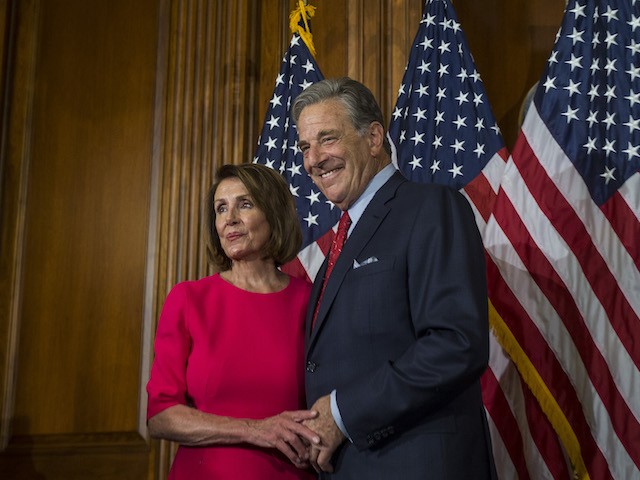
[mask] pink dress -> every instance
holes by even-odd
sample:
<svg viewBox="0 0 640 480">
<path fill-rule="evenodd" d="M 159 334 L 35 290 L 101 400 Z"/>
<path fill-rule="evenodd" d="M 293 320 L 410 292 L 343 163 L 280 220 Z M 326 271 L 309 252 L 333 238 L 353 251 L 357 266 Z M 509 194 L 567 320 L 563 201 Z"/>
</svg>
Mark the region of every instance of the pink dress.
<svg viewBox="0 0 640 480">
<path fill-rule="evenodd" d="M 305 409 L 303 364 L 304 356 L 304 319 L 311 286 L 301 279 L 291 278 L 287 287 L 280 292 L 265 294 L 248 292 L 231 285 L 217 274 L 197 281 L 183 282 L 173 287 L 166 300 L 160 317 L 155 340 L 155 356 L 148 385 L 147 419 L 175 404 L 189 405 L 203 412 L 232 417 L 257 419 L 275 415 L 283 411 Z M 299 470 L 277 451 L 245 445 L 192 447 L 179 446 L 169 477 L 174 480 L 223 479 L 263 480 L 312 479 L 315 475 Z"/>
</svg>

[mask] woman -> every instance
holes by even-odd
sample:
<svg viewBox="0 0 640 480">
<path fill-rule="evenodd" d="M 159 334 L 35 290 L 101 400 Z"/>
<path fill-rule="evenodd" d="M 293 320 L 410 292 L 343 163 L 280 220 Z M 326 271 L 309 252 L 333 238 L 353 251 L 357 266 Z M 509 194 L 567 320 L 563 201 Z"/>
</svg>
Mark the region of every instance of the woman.
<svg viewBox="0 0 640 480">
<path fill-rule="evenodd" d="M 149 395 L 147 416 L 150 435 L 180 443 L 169 477 L 173 479 L 314 479 L 307 469 L 309 442 L 319 443 L 319 437 L 301 423 L 317 414 L 304 410 L 303 341 L 305 311 L 310 291 L 308 283 L 285 274 L 277 268 L 295 256 L 302 241 L 293 200 L 284 179 L 270 168 L 253 164 L 221 166 L 207 199 L 208 221 L 208 258 L 221 273 L 200 280 L 176 284 L 166 299 L 156 332 L 155 357 L 147 390 Z"/>
</svg>

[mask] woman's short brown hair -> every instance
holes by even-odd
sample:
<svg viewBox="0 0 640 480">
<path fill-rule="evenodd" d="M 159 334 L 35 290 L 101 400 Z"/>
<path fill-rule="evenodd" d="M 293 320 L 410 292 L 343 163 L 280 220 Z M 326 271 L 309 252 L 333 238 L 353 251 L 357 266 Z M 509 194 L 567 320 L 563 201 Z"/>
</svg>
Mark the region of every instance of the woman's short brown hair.
<svg viewBox="0 0 640 480">
<path fill-rule="evenodd" d="M 216 173 L 216 179 L 209 191 L 206 202 L 207 246 L 207 256 L 210 263 L 220 271 L 230 270 L 232 262 L 223 249 L 215 227 L 216 212 L 214 206 L 214 199 L 216 191 L 222 181 L 229 178 L 237 178 L 243 183 L 257 207 L 264 213 L 271 230 L 271 234 L 265 249 L 265 256 L 274 259 L 276 266 L 280 266 L 293 259 L 299 251 L 302 241 L 302 235 L 294 201 L 287 184 L 283 177 L 273 169 L 257 164 L 248 163 L 237 165 L 230 164 L 221 166 Z"/>
</svg>

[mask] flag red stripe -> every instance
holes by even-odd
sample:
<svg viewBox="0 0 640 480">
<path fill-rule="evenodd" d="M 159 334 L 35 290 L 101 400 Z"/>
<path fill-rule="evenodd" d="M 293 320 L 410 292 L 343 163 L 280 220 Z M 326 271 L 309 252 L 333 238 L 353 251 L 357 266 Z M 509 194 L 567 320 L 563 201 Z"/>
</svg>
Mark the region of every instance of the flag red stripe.
<svg viewBox="0 0 640 480">
<path fill-rule="evenodd" d="M 593 242 L 583 223 L 577 216 L 572 207 L 550 179 L 536 158 L 525 137 L 521 135 L 512 157 L 531 193 L 546 216 L 571 249 L 579 263 L 596 296 L 605 310 L 609 321 L 632 358 L 636 367 L 640 370 L 640 342 L 634 342 L 635 328 L 640 320 L 624 295 L 619 289 L 615 278 Z"/>
<path fill-rule="evenodd" d="M 480 173 L 470 182 L 466 185 L 463 189 L 474 204 L 485 222 L 487 222 L 491 213 L 491 210 L 495 201 L 496 195 L 484 174 Z"/>
<path fill-rule="evenodd" d="M 326 233 L 321 236 L 316 242 L 316 243 L 323 253 L 324 256 L 326 256 L 330 249 L 333 238 L 335 234 L 333 229 L 329 229 Z"/>
<path fill-rule="evenodd" d="M 495 263 L 490 258 L 487 262 L 490 296 L 495 308 L 509 325 L 510 330 L 518 342 L 526 351 L 531 361 L 537 368 L 542 379 L 567 418 L 580 442 L 583 457 L 593 478 L 603 479 L 611 478 L 606 460 L 592 436 L 590 428 L 582 412 L 581 405 L 570 380 L 538 329 L 502 277 Z"/>
<path fill-rule="evenodd" d="M 311 282 L 306 270 L 303 266 L 298 257 L 296 257 L 286 264 L 282 265 L 281 270 L 286 273 L 294 277 L 300 278 L 305 280 Z"/>
<path fill-rule="evenodd" d="M 524 456 L 524 448 L 519 427 L 506 398 L 499 383 L 491 369 L 487 369 L 481 379 L 482 393 L 483 401 L 502 439 L 517 472 L 519 480 L 528 480 L 530 478 Z"/>
<path fill-rule="evenodd" d="M 603 213 L 620 239 L 621 242 L 632 257 L 637 268 L 640 270 L 640 249 L 638 245 L 640 237 L 640 222 L 636 221 L 636 216 L 627 203 L 617 191 L 609 200 L 602 205 L 601 209 Z"/>
</svg>

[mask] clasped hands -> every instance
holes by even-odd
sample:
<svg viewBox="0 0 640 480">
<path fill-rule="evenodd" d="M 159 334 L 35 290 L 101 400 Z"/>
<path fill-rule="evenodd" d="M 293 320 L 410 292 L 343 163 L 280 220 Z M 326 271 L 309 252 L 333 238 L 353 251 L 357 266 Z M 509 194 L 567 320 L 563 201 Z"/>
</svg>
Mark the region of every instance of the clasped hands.
<svg viewBox="0 0 640 480">
<path fill-rule="evenodd" d="M 339 445 L 344 441 L 345 437 L 335 423 L 330 409 L 330 395 L 318 399 L 310 409 L 283 413 L 254 423 L 257 437 L 255 443 L 261 446 L 275 448 L 285 454 L 293 464 L 300 468 L 305 468 L 310 464 L 316 471 L 332 472 L 331 457 Z"/>
</svg>

